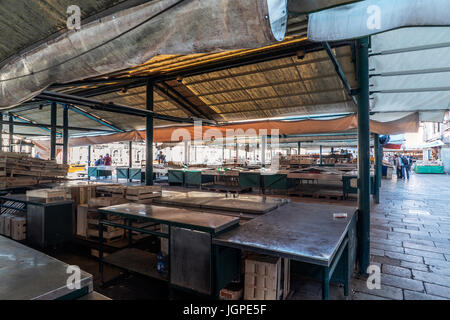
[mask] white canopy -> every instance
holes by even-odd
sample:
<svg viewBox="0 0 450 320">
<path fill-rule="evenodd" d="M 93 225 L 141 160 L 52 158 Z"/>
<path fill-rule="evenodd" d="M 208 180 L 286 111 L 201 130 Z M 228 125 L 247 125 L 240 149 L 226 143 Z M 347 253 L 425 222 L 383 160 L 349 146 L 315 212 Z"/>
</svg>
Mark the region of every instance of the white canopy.
<svg viewBox="0 0 450 320">
<path fill-rule="evenodd" d="M 449 13 L 450 13 L 450 1 L 446 0 L 366 0 L 350 4 L 333 8 L 315 13 L 310 14 L 308 26 L 308 38 L 313 41 L 335 41 L 359 38 L 403 27 L 416 26 L 446 26 L 450 25 Z"/>
<path fill-rule="evenodd" d="M 369 61 L 370 71 L 371 112 L 419 112 L 421 121 L 431 121 L 442 122 L 445 111 L 450 109 L 450 27 L 414 27 L 385 32 L 371 37 L 371 48 Z"/>
<path fill-rule="evenodd" d="M 384 112 L 383 119 L 395 119 L 418 111 L 420 121 L 442 122 L 446 110 L 450 110 L 450 26 L 450 1 L 446 0 L 425 1 L 421 0 L 366 0 L 310 14 L 309 18 L 308 39 L 315 41 L 335 41 L 370 36 L 371 40 L 370 59 L 370 110 L 373 116 Z"/>
</svg>

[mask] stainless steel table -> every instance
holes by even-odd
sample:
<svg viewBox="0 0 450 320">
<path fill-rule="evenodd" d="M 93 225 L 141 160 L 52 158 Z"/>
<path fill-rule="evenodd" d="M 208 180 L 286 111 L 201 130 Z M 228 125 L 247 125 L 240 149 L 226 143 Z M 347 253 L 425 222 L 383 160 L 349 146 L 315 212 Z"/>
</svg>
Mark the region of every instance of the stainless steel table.
<svg viewBox="0 0 450 320">
<path fill-rule="evenodd" d="M 213 244 L 228 247 L 257 252 L 270 255 L 278 256 L 317 266 L 322 267 L 323 298 L 328 299 L 329 282 L 342 256 L 346 265 L 344 269 L 346 273 L 344 277 L 345 294 L 348 295 L 348 272 L 351 268 L 349 260 L 350 253 L 354 248 L 354 229 L 356 217 L 356 208 L 318 204 L 290 203 L 262 216 L 256 218 L 213 239 Z M 333 218 L 333 213 L 346 213 L 348 218 Z M 352 235 L 349 237 L 350 228 Z"/>
<path fill-rule="evenodd" d="M 192 191 L 185 193 L 180 192 L 166 195 L 164 192 L 162 198 L 155 198 L 153 202 L 158 204 L 198 208 L 203 209 L 226 211 L 254 214 L 256 215 L 266 213 L 279 207 L 287 203 L 288 199 L 283 199 L 271 197 L 254 195 L 242 195 L 244 194 L 235 195 L 223 193 L 205 192 Z"/>
<path fill-rule="evenodd" d="M 19 300 L 42 299 L 46 300 L 59 299 L 76 299 L 92 292 L 93 288 L 93 276 L 81 270 L 80 289 L 69 289 L 67 286 L 67 280 L 70 275 L 67 271 L 68 264 L 62 262 L 10 239 L 0 236 L 0 300 Z"/>
<path fill-rule="evenodd" d="M 179 208 L 131 203 L 99 208 L 99 268 L 102 284 L 103 282 L 103 263 L 111 264 L 127 271 L 141 274 L 161 280 L 168 280 L 171 294 L 173 287 L 197 292 L 208 295 L 217 295 L 218 291 L 231 280 L 234 275 L 231 271 L 239 269 L 232 267 L 226 271 L 220 281 L 216 281 L 217 268 L 222 267 L 217 262 L 216 253 L 213 249 L 212 239 L 221 233 L 238 226 L 239 218 Z M 157 272 L 157 255 L 149 251 L 131 247 L 132 231 L 156 236 L 167 240 L 167 246 L 168 268 L 167 272 Z M 129 231 L 129 247 L 103 257 L 103 225 L 122 228 Z M 160 230 L 133 226 L 133 221 L 137 220 L 163 226 Z M 124 222 L 120 223 L 106 219 L 112 215 L 121 217 Z M 227 249 L 228 256 L 232 255 L 235 250 Z M 237 262 L 237 254 L 232 260 Z"/>
</svg>

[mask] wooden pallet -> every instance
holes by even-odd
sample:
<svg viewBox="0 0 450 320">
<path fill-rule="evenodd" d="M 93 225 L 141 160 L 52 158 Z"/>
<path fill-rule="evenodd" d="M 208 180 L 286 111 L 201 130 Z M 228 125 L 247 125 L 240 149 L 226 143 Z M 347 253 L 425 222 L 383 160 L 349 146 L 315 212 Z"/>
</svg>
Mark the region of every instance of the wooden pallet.
<svg viewBox="0 0 450 320">
<path fill-rule="evenodd" d="M 127 202 L 123 199 L 117 198 L 107 198 L 103 197 L 101 198 L 92 198 L 89 200 L 89 204 L 82 204 L 78 206 L 77 211 L 77 218 L 76 225 L 77 223 L 76 233 L 78 236 L 86 238 L 91 237 L 98 237 L 98 208 L 107 206 Z M 105 219 L 114 221 L 118 223 L 123 223 L 123 220 L 116 216 L 108 215 L 104 217 Z M 107 232 L 110 232 L 119 229 L 123 231 L 123 229 L 113 227 L 109 226 L 104 226 L 109 228 L 103 229 Z M 115 233 L 110 234 L 104 233 L 105 239 L 111 238 L 115 238 Z M 123 237 L 123 232 L 121 234 Z"/>
<path fill-rule="evenodd" d="M 58 164 L 54 161 L 32 158 L 30 156 L 19 153 L 13 153 L 0 151 L 0 188 L 8 188 L 28 186 L 32 186 L 40 183 L 55 182 L 66 176 L 68 168 L 68 165 L 62 165 Z"/>
<path fill-rule="evenodd" d="M 34 200 L 43 201 L 47 203 L 64 200 L 66 199 L 66 191 L 61 189 L 38 189 L 36 190 L 28 190 L 26 193 L 27 200 Z"/>
<path fill-rule="evenodd" d="M 96 189 L 96 193 L 97 197 L 110 197 L 125 198 L 127 187 L 122 185 L 108 185 L 106 186 L 98 186 Z"/>
<path fill-rule="evenodd" d="M 342 200 L 344 199 L 344 195 L 342 191 L 334 190 L 319 190 L 314 193 L 314 198 L 320 199 L 335 200 Z"/>
<path fill-rule="evenodd" d="M 238 186 L 234 186 L 222 185 L 215 184 L 211 185 L 202 185 L 202 189 L 204 189 L 216 192 L 221 192 L 240 193 L 244 193 L 249 192 L 253 189 L 251 187 L 243 188 L 242 188 Z"/>
<path fill-rule="evenodd" d="M 11 238 L 18 241 L 26 239 L 26 218 L 21 216 L 17 216 L 10 214 L 2 214 L 0 217 L 0 234 Z"/>
<path fill-rule="evenodd" d="M 286 298 L 290 290 L 290 263 L 289 259 L 257 254 L 251 254 L 245 258 L 245 272 L 244 295 L 244 300 L 278 300 Z"/>
<path fill-rule="evenodd" d="M 89 199 L 88 204 L 89 208 L 96 208 L 105 207 L 122 204 L 128 202 L 126 199 L 113 197 L 95 197 Z"/>
<path fill-rule="evenodd" d="M 103 230 L 103 238 L 106 243 L 115 242 L 120 241 L 124 239 L 124 229 L 117 228 L 117 230 L 107 231 Z M 95 240 L 99 240 L 99 230 L 97 229 L 88 229 L 87 234 L 87 238 L 89 238 Z"/>
<path fill-rule="evenodd" d="M 126 199 L 132 201 L 145 201 L 151 202 L 151 199 L 157 197 L 161 197 L 162 195 L 162 190 L 161 186 L 128 186 L 126 192 Z"/>
<path fill-rule="evenodd" d="M 307 191 L 309 190 L 300 191 L 296 190 L 298 191 L 293 191 L 288 194 L 290 196 L 294 196 L 308 198 L 314 198 L 315 196 L 315 191 L 313 190 Z"/>
</svg>

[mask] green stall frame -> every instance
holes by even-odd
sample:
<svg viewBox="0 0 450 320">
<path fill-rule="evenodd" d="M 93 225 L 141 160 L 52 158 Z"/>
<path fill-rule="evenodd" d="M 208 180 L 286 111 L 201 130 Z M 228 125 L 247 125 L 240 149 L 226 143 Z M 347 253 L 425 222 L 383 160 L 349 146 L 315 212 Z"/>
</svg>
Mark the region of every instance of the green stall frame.
<svg viewBox="0 0 450 320">
<path fill-rule="evenodd" d="M 185 177 L 184 171 L 183 170 L 179 170 L 169 169 L 168 172 L 168 181 L 169 185 L 184 185 Z"/>
<path fill-rule="evenodd" d="M 259 172 L 239 172 L 239 184 L 240 188 L 261 188 L 262 185 L 261 176 Z"/>
</svg>

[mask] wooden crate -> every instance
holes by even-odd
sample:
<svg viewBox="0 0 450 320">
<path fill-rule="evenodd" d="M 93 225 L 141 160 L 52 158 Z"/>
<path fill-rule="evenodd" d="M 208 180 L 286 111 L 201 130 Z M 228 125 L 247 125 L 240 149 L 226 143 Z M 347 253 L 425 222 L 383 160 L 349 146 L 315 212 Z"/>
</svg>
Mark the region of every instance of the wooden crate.
<svg viewBox="0 0 450 320">
<path fill-rule="evenodd" d="M 126 192 L 126 199 L 132 201 L 147 201 L 145 200 L 151 201 L 151 199 L 157 197 L 161 197 L 162 194 L 162 190 L 161 186 L 128 186 Z"/>
<path fill-rule="evenodd" d="M 3 222 L 2 235 L 3 235 L 7 237 L 11 237 L 11 218 L 13 218 L 13 216 L 8 214 L 3 214 L 2 217 L 3 219 L 2 224 Z"/>
<path fill-rule="evenodd" d="M 95 208 L 106 207 L 121 204 L 129 202 L 126 199 L 113 197 L 97 197 L 89 199 L 88 204 L 89 208 Z"/>
<path fill-rule="evenodd" d="M 16 241 L 25 240 L 26 238 L 26 218 L 22 217 L 12 217 L 10 220 L 10 235 L 13 240 L 18 240 Z"/>
<path fill-rule="evenodd" d="M 103 233 L 103 238 L 106 243 L 110 242 L 119 241 L 123 239 L 124 237 L 124 229 L 116 228 L 112 230 L 104 230 Z M 88 228 L 87 232 L 87 236 L 93 238 L 98 238 L 99 236 L 99 232 L 98 228 L 96 229 L 92 228 Z"/>
<path fill-rule="evenodd" d="M 169 253 L 169 239 L 167 238 L 160 238 L 161 251 L 164 256 L 168 255 Z M 160 227 L 160 232 L 164 233 L 168 233 L 169 231 L 168 225 L 165 224 L 161 224 Z"/>
<path fill-rule="evenodd" d="M 94 257 L 99 258 L 99 253 L 98 249 L 96 249 L 92 248 L 91 251 L 91 255 Z M 110 253 L 104 252 L 103 253 L 103 258 L 107 257 L 109 254 Z"/>
<path fill-rule="evenodd" d="M 8 215 L 6 214 L 1 214 L 0 217 L 0 235 L 5 235 L 5 217 Z"/>
<path fill-rule="evenodd" d="M 285 298 L 289 292 L 290 271 L 289 260 L 271 256 L 252 254 L 245 259 L 245 273 L 244 296 L 244 300 L 279 300 Z"/>
<path fill-rule="evenodd" d="M 79 193 L 80 204 L 87 204 L 91 198 L 95 197 L 96 187 L 93 185 L 87 185 L 85 186 L 80 186 Z"/>
<path fill-rule="evenodd" d="M 133 220 L 132 222 L 132 226 L 137 228 L 144 229 L 152 231 L 160 231 L 160 225 L 153 222 L 149 222 L 144 220 Z M 146 238 L 150 236 L 149 234 L 141 233 L 136 231 L 132 231 L 132 238 L 136 240 Z M 125 236 L 128 240 L 128 231 L 125 232 Z"/>
<path fill-rule="evenodd" d="M 106 186 L 97 186 L 96 189 L 96 195 L 99 196 L 108 197 L 112 197 L 125 198 L 127 187 L 122 185 L 110 185 Z"/>
<path fill-rule="evenodd" d="M 77 215 L 77 229 L 76 231 L 77 235 L 86 238 L 98 238 L 99 234 L 98 223 L 98 213 L 97 208 L 117 204 L 116 202 L 123 202 L 125 199 L 107 197 L 107 198 L 102 197 L 100 198 L 91 198 L 88 204 L 83 204 L 78 206 Z M 124 229 L 111 226 L 103 225 L 103 237 L 106 243 L 124 239 Z M 107 215 L 103 218 L 111 220 L 117 223 L 123 224 L 123 219 L 116 216 Z"/>
<path fill-rule="evenodd" d="M 88 205 L 86 204 L 81 204 L 78 206 L 77 213 L 77 226 L 76 233 L 78 236 L 87 237 L 87 229 L 88 209 Z"/>
<path fill-rule="evenodd" d="M 19 153 L 13 153 L 0 151 L 0 188 L 6 188 L 28 186 L 32 186 L 41 183 L 58 181 L 67 175 L 68 165 L 62 165 L 58 164 L 54 161 L 32 158 L 30 156 Z"/>
<path fill-rule="evenodd" d="M 35 190 L 28 190 L 26 193 L 27 200 L 43 200 L 47 203 L 55 201 L 59 201 L 67 199 L 66 198 L 66 191 L 62 189 L 39 189 Z"/>
</svg>

